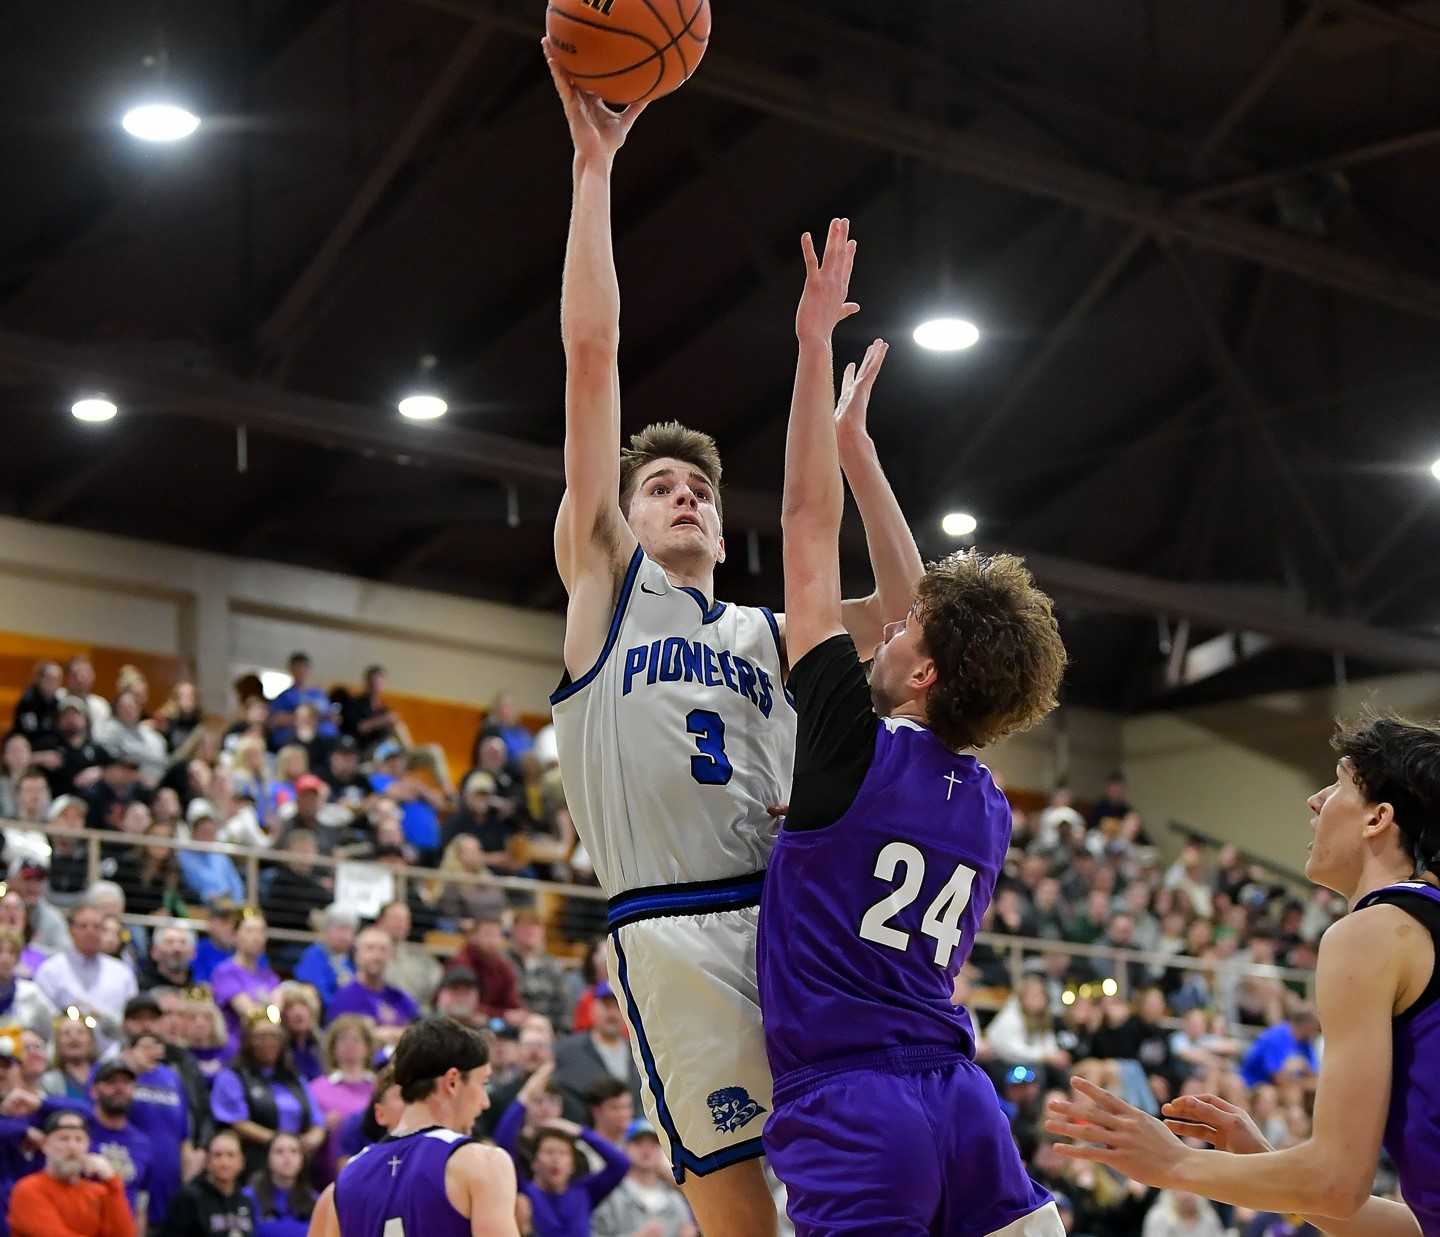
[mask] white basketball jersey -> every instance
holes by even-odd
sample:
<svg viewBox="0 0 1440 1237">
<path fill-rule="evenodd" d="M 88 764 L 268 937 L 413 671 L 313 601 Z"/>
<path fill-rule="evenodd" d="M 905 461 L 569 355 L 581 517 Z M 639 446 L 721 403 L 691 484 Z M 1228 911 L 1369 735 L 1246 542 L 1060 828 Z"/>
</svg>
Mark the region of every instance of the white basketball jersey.
<svg viewBox="0 0 1440 1237">
<path fill-rule="evenodd" d="M 698 590 L 672 585 L 662 567 L 637 547 L 624 579 L 606 642 L 595 667 L 551 696 L 566 800 L 601 885 L 611 897 L 636 888 L 726 879 L 764 870 L 778 830 L 766 809 L 788 801 L 795 747 L 796 715 L 782 684 L 778 626 L 770 610 L 708 602 Z"/>
</svg>

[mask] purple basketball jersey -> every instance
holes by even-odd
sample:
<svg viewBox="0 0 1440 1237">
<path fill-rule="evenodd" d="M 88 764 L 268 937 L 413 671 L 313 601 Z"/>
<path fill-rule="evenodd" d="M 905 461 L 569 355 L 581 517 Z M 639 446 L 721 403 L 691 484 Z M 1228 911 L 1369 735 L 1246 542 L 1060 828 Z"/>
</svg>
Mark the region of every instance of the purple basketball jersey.
<svg viewBox="0 0 1440 1237">
<path fill-rule="evenodd" d="M 393 1139 L 387 1138 L 364 1149 L 347 1164 L 337 1180 L 334 1199 L 341 1237 L 470 1237 L 471 1221 L 454 1208 L 445 1192 L 445 1172 L 449 1157 L 471 1140 L 448 1129 L 434 1128 Z"/>
<path fill-rule="evenodd" d="M 874 757 L 850 809 L 832 825 L 812 831 L 781 830 L 765 879 L 756 955 L 768 1053 L 777 1088 L 795 1071 L 891 1051 L 933 1046 L 973 1055 L 974 1036 L 967 1011 L 952 1005 L 953 976 L 970 955 L 976 931 L 991 899 L 1011 837 L 1011 809 L 986 768 L 972 757 L 953 754 L 926 728 L 904 719 L 887 719 L 876 729 Z"/>
<path fill-rule="evenodd" d="M 1413 1012 L 1409 1011 L 1393 1020 L 1393 1061 L 1389 1111 L 1384 1139 L 1385 1149 L 1398 1170 L 1402 1196 L 1419 1221 L 1424 1237 L 1440 1237 L 1440 999 L 1433 999 Z M 1363 897 L 1353 908 L 1358 911 L 1381 900 L 1405 910 L 1404 899 L 1393 901 L 1385 895 L 1402 894 L 1422 898 L 1440 907 L 1440 890 L 1425 882 L 1415 881 L 1388 886 Z M 1436 950 L 1436 969 L 1440 972 L 1440 939 L 1432 932 Z M 1432 979 L 1428 992 L 1434 993 L 1436 979 Z"/>
</svg>

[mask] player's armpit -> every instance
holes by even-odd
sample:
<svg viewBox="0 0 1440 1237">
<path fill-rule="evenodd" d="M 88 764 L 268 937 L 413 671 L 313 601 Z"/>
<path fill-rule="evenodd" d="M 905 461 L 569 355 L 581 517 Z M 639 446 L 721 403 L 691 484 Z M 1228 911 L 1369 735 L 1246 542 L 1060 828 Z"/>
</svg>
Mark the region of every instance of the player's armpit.
<svg viewBox="0 0 1440 1237">
<path fill-rule="evenodd" d="M 590 531 L 583 545 L 574 544 L 574 532 L 565 533 L 570 497 L 568 492 L 562 502 L 555 535 L 556 561 L 568 593 L 564 656 L 566 668 L 577 679 L 594 665 L 604 647 L 624 573 L 638 543 L 616 507 L 608 525 Z"/>
<path fill-rule="evenodd" d="M 505 1153 L 496 1148 L 472 1144 L 457 1152 L 453 1160 L 464 1174 L 469 1198 L 472 1237 L 519 1237 L 516 1209 L 516 1177 L 513 1163 Z"/>
</svg>

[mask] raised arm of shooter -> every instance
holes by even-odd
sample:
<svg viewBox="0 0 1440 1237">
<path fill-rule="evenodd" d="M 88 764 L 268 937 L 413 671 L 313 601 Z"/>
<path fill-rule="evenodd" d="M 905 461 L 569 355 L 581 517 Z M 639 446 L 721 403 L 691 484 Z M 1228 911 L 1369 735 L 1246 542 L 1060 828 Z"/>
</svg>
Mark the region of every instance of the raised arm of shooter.
<svg viewBox="0 0 1440 1237">
<path fill-rule="evenodd" d="M 571 673 L 583 673 L 598 654 L 608 624 L 618 566 L 633 552 L 634 542 L 618 505 L 620 418 L 618 362 L 620 299 L 611 232 L 610 176 L 614 158 L 645 105 L 638 104 L 616 114 L 597 99 L 576 89 L 556 61 L 547 40 L 545 52 L 574 142 L 574 198 L 562 289 L 562 335 L 567 366 L 564 455 L 566 490 L 557 519 L 555 542 L 557 567 L 571 598 L 565 655 Z"/>
<path fill-rule="evenodd" d="M 856 245 L 849 238 L 847 220 L 836 219 L 830 225 L 822 264 L 808 233 L 801 239 L 807 277 L 796 320 L 799 355 L 787 437 L 782 513 L 787 657 L 793 666 L 819 643 L 842 631 L 838 540 L 845 499 L 837 441 L 831 336 L 837 323 L 859 311 L 847 298 Z"/>
<path fill-rule="evenodd" d="M 876 589 L 869 597 L 843 602 L 842 620 L 863 661 L 868 659 L 882 639 L 885 625 L 903 620 L 913 603 L 915 589 L 924 573 L 924 565 L 913 536 L 880 462 L 867 426 L 868 407 L 873 386 L 888 353 L 888 344 L 879 339 L 872 343 L 858 369 L 853 363 L 847 366 L 835 415 L 839 459 L 863 522 Z"/>
</svg>

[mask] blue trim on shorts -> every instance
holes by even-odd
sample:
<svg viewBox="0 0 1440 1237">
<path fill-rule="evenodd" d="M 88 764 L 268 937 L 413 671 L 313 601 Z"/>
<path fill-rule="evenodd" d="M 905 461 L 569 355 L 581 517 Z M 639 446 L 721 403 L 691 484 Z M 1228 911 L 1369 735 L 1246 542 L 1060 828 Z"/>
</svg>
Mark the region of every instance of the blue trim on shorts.
<svg viewBox="0 0 1440 1237">
<path fill-rule="evenodd" d="M 761 871 L 738 877 L 712 881 L 638 888 L 611 898 L 607 905 L 607 925 L 611 934 L 627 924 L 646 919 L 695 915 L 740 909 L 760 905 L 765 873 Z"/>
<path fill-rule="evenodd" d="M 629 981 L 628 962 L 617 934 L 610 938 L 617 957 L 618 982 L 625 998 L 628 1016 L 634 1029 L 648 1084 L 656 1101 L 657 1114 L 669 1140 L 673 1175 L 677 1185 L 683 1185 L 687 1170 L 699 1177 L 742 1161 L 760 1157 L 763 1153 L 762 1139 L 757 1137 L 702 1157 L 695 1156 L 684 1146 L 664 1098 L 664 1091 L 658 1071 Z"/>
<path fill-rule="evenodd" d="M 634 586 L 640 565 L 644 558 L 643 550 L 637 545 L 631 559 L 619 593 L 606 641 L 594 665 L 579 679 L 558 688 L 550 697 L 551 706 L 556 705 L 576 694 L 589 684 L 598 674 L 615 646 Z"/>
</svg>

